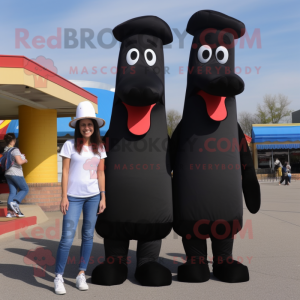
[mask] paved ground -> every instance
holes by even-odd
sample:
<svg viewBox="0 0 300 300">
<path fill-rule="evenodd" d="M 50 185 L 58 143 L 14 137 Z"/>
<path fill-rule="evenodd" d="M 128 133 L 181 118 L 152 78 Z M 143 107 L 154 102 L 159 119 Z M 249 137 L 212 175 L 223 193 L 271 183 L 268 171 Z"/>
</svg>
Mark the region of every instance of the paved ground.
<svg viewBox="0 0 300 300">
<path fill-rule="evenodd" d="M 256 215 L 252 215 L 244 208 L 244 220 L 252 223 L 253 238 L 247 234 L 244 238 L 237 237 L 234 249 L 234 258 L 240 260 L 249 267 L 250 275 L 250 281 L 246 283 L 230 284 L 219 282 L 211 273 L 211 280 L 205 283 L 182 283 L 177 281 L 177 267 L 181 264 L 184 253 L 180 238 L 172 232 L 163 242 L 160 261 L 170 268 L 173 274 L 173 284 L 168 287 L 155 288 L 139 286 L 134 278 L 136 241 L 131 242 L 129 255 L 133 261 L 129 268 L 129 278 L 125 283 L 119 286 L 109 287 L 97 286 L 90 284 L 90 290 L 86 292 L 80 292 L 75 287 L 75 277 L 77 273 L 77 264 L 79 255 L 80 233 L 77 232 L 70 254 L 70 258 L 76 257 L 76 264 L 70 262 L 67 266 L 65 272 L 65 281 L 67 292 L 64 299 L 152 299 L 256 299 L 300 299 L 300 182 L 293 182 L 291 186 L 279 186 L 274 183 L 261 183 L 262 195 L 262 206 L 260 212 Z M 17 236 L 12 236 L 1 240 L 0 251 L 1 249 L 0 264 L 1 299 L 57 299 L 58 296 L 53 293 L 54 266 L 51 261 L 52 253 L 55 258 L 58 245 L 62 217 L 60 213 L 48 213 L 49 220 L 41 226 L 32 227 L 26 231 L 27 237 L 24 233 Z M 46 255 L 46 271 L 34 270 L 32 262 L 23 257 L 28 256 L 28 250 L 42 247 L 51 250 L 47 253 L 35 253 L 34 256 Z M 97 258 L 102 262 L 104 254 L 102 240 L 97 236 L 94 241 L 92 256 L 95 262 L 89 266 L 87 273 L 89 279 L 93 268 L 97 265 Z"/>
</svg>

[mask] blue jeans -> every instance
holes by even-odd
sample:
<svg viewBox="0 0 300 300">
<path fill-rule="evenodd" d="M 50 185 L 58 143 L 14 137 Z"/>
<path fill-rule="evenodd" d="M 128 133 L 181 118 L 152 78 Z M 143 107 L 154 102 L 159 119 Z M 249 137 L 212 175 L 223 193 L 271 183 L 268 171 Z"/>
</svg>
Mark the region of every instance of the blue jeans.
<svg viewBox="0 0 300 300">
<path fill-rule="evenodd" d="M 7 205 L 9 209 L 10 208 L 9 204 L 13 201 L 17 201 L 20 204 L 27 194 L 29 190 L 29 189 L 24 177 L 22 176 L 5 175 L 9 188 L 9 196 L 7 201 Z M 19 193 L 18 191 L 19 189 Z"/>
<path fill-rule="evenodd" d="M 69 251 L 72 245 L 78 223 L 81 211 L 83 211 L 82 240 L 80 252 L 79 269 L 85 271 L 87 268 L 93 245 L 93 240 L 95 225 L 98 215 L 97 215 L 99 206 L 100 198 L 100 194 L 91 197 L 83 198 L 79 198 L 68 196 L 69 203 L 69 207 L 66 213 L 63 218 L 62 235 L 58 248 L 57 252 L 55 274 L 63 274 L 68 259 Z"/>
</svg>

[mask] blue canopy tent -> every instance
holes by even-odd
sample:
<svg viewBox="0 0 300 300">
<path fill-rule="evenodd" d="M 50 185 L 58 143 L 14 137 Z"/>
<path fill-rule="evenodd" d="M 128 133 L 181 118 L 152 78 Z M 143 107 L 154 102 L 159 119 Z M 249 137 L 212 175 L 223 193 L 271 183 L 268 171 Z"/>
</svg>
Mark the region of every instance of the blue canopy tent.
<svg viewBox="0 0 300 300">
<path fill-rule="evenodd" d="M 252 127 L 252 139 L 253 147 L 254 161 L 256 168 L 263 168 L 263 162 L 266 161 L 269 163 L 272 169 L 274 166 L 274 154 L 278 158 L 279 156 L 282 161 L 287 161 L 291 164 L 293 172 L 300 173 L 300 161 L 299 157 L 300 151 L 300 123 L 292 123 L 290 124 L 254 124 Z"/>
<path fill-rule="evenodd" d="M 254 143 L 273 142 L 283 142 L 290 141 L 288 142 L 299 141 L 300 139 L 300 125 L 296 124 L 291 126 L 283 126 L 286 124 L 276 124 L 275 126 L 271 126 L 267 123 L 266 126 L 261 126 L 263 125 L 257 126 L 253 125 L 252 130 L 252 142 Z"/>
<path fill-rule="evenodd" d="M 259 144 L 261 145 L 256 145 L 256 148 L 259 150 L 277 149 L 300 149 L 300 144 Z"/>
</svg>

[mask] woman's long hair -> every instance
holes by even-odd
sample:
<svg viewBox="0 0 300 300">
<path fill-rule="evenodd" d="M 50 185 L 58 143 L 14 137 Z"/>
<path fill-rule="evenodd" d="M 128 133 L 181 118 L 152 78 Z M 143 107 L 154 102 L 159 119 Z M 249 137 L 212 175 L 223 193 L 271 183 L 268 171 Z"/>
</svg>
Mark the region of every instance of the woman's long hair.
<svg viewBox="0 0 300 300">
<path fill-rule="evenodd" d="M 103 143 L 102 139 L 101 139 L 99 127 L 97 121 L 93 119 L 88 119 L 91 120 L 94 126 L 94 131 L 90 138 L 90 141 L 92 148 L 93 153 L 101 156 L 100 151 L 99 153 L 99 148 L 102 149 Z M 83 146 L 83 143 L 84 139 L 80 131 L 80 121 L 79 119 L 76 123 L 75 128 L 75 147 L 76 151 L 80 154 Z"/>
</svg>

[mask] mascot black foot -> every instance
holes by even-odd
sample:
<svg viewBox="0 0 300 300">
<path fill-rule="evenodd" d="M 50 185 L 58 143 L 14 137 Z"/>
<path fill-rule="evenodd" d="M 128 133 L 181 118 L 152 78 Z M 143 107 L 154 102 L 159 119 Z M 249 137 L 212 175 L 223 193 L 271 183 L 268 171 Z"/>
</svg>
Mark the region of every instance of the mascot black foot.
<svg viewBox="0 0 300 300">
<path fill-rule="evenodd" d="M 254 214 L 260 209 L 260 189 L 255 172 L 251 155 L 244 135 L 237 121 L 236 104 L 235 96 L 241 93 L 244 89 L 244 82 L 234 71 L 234 39 L 240 38 L 245 32 L 245 25 L 236 19 L 215 11 L 205 10 L 196 13 L 190 18 L 186 31 L 194 36 L 190 54 L 186 96 L 182 120 L 174 131 L 171 141 L 171 157 L 173 172 L 174 229 L 176 233 L 183 237 L 183 245 L 188 259 L 187 263 L 178 267 L 178 280 L 188 282 L 203 282 L 209 280 L 209 270 L 206 262 L 207 258 L 206 239 L 211 238 L 214 259 L 213 272 L 218 279 L 225 282 L 244 282 L 249 280 L 249 275 L 247 267 L 232 260 L 233 238 L 241 229 L 243 225 L 243 193 L 248 210 Z"/>
<path fill-rule="evenodd" d="M 92 275 L 92 283 L 94 284 L 110 286 L 113 285 L 117 285 L 121 284 L 127 279 L 128 269 L 127 265 L 122 263 L 119 263 L 118 261 L 111 263 L 107 261 L 103 262 L 105 263 L 99 265 L 93 270 Z"/>
<path fill-rule="evenodd" d="M 162 20 L 153 16 L 146 16 L 129 20 L 117 26 L 113 31 L 115 38 L 122 43 L 119 56 L 115 94 L 110 125 L 109 129 L 105 137 L 106 146 L 109 150 L 105 163 L 106 167 L 106 188 L 107 206 L 105 210 L 98 218 L 96 226 L 97 233 L 104 238 L 104 243 L 106 262 L 96 267 L 92 275 L 92 283 L 106 285 L 114 285 L 123 283 L 127 277 L 127 267 L 133 259 L 128 256 L 129 240 L 137 240 L 137 265 L 135 276 L 141 285 L 150 286 L 163 286 L 171 284 L 172 278 L 170 270 L 159 264 L 158 260 L 161 246 L 161 240 L 171 232 L 173 218 L 171 171 L 165 108 L 164 67 L 163 45 L 171 43 L 173 39 L 169 26 Z"/>
<path fill-rule="evenodd" d="M 205 263 L 203 257 L 193 257 L 192 259 L 188 259 L 186 263 L 178 267 L 178 280 L 184 282 L 205 282 L 209 280 L 210 278 L 210 272 L 207 261 Z"/>
<path fill-rule="evenodd" d="M 166 286 L 171 284 L 172 280 L 172 275 L 169 269 L 168 269 L 157 262 L 153 261 L 150 261 L 138 267 L 137 268 L 135 274 L 135 278 L 139 281 L 141 285 L 148 286 Z"/>
<path fill-rule="evenodd" d="M 245 266 L 237 261 L 233 260 L 228 260 L 228 259 L 224 261 L 214 262 L 213 267 L 213 272 L 214 276 L 218 278 L 219 280 L 224 282 L 233 283 L 244 282 L 249 281 L 249 274 L 247 266 Z"/>
</svg>

